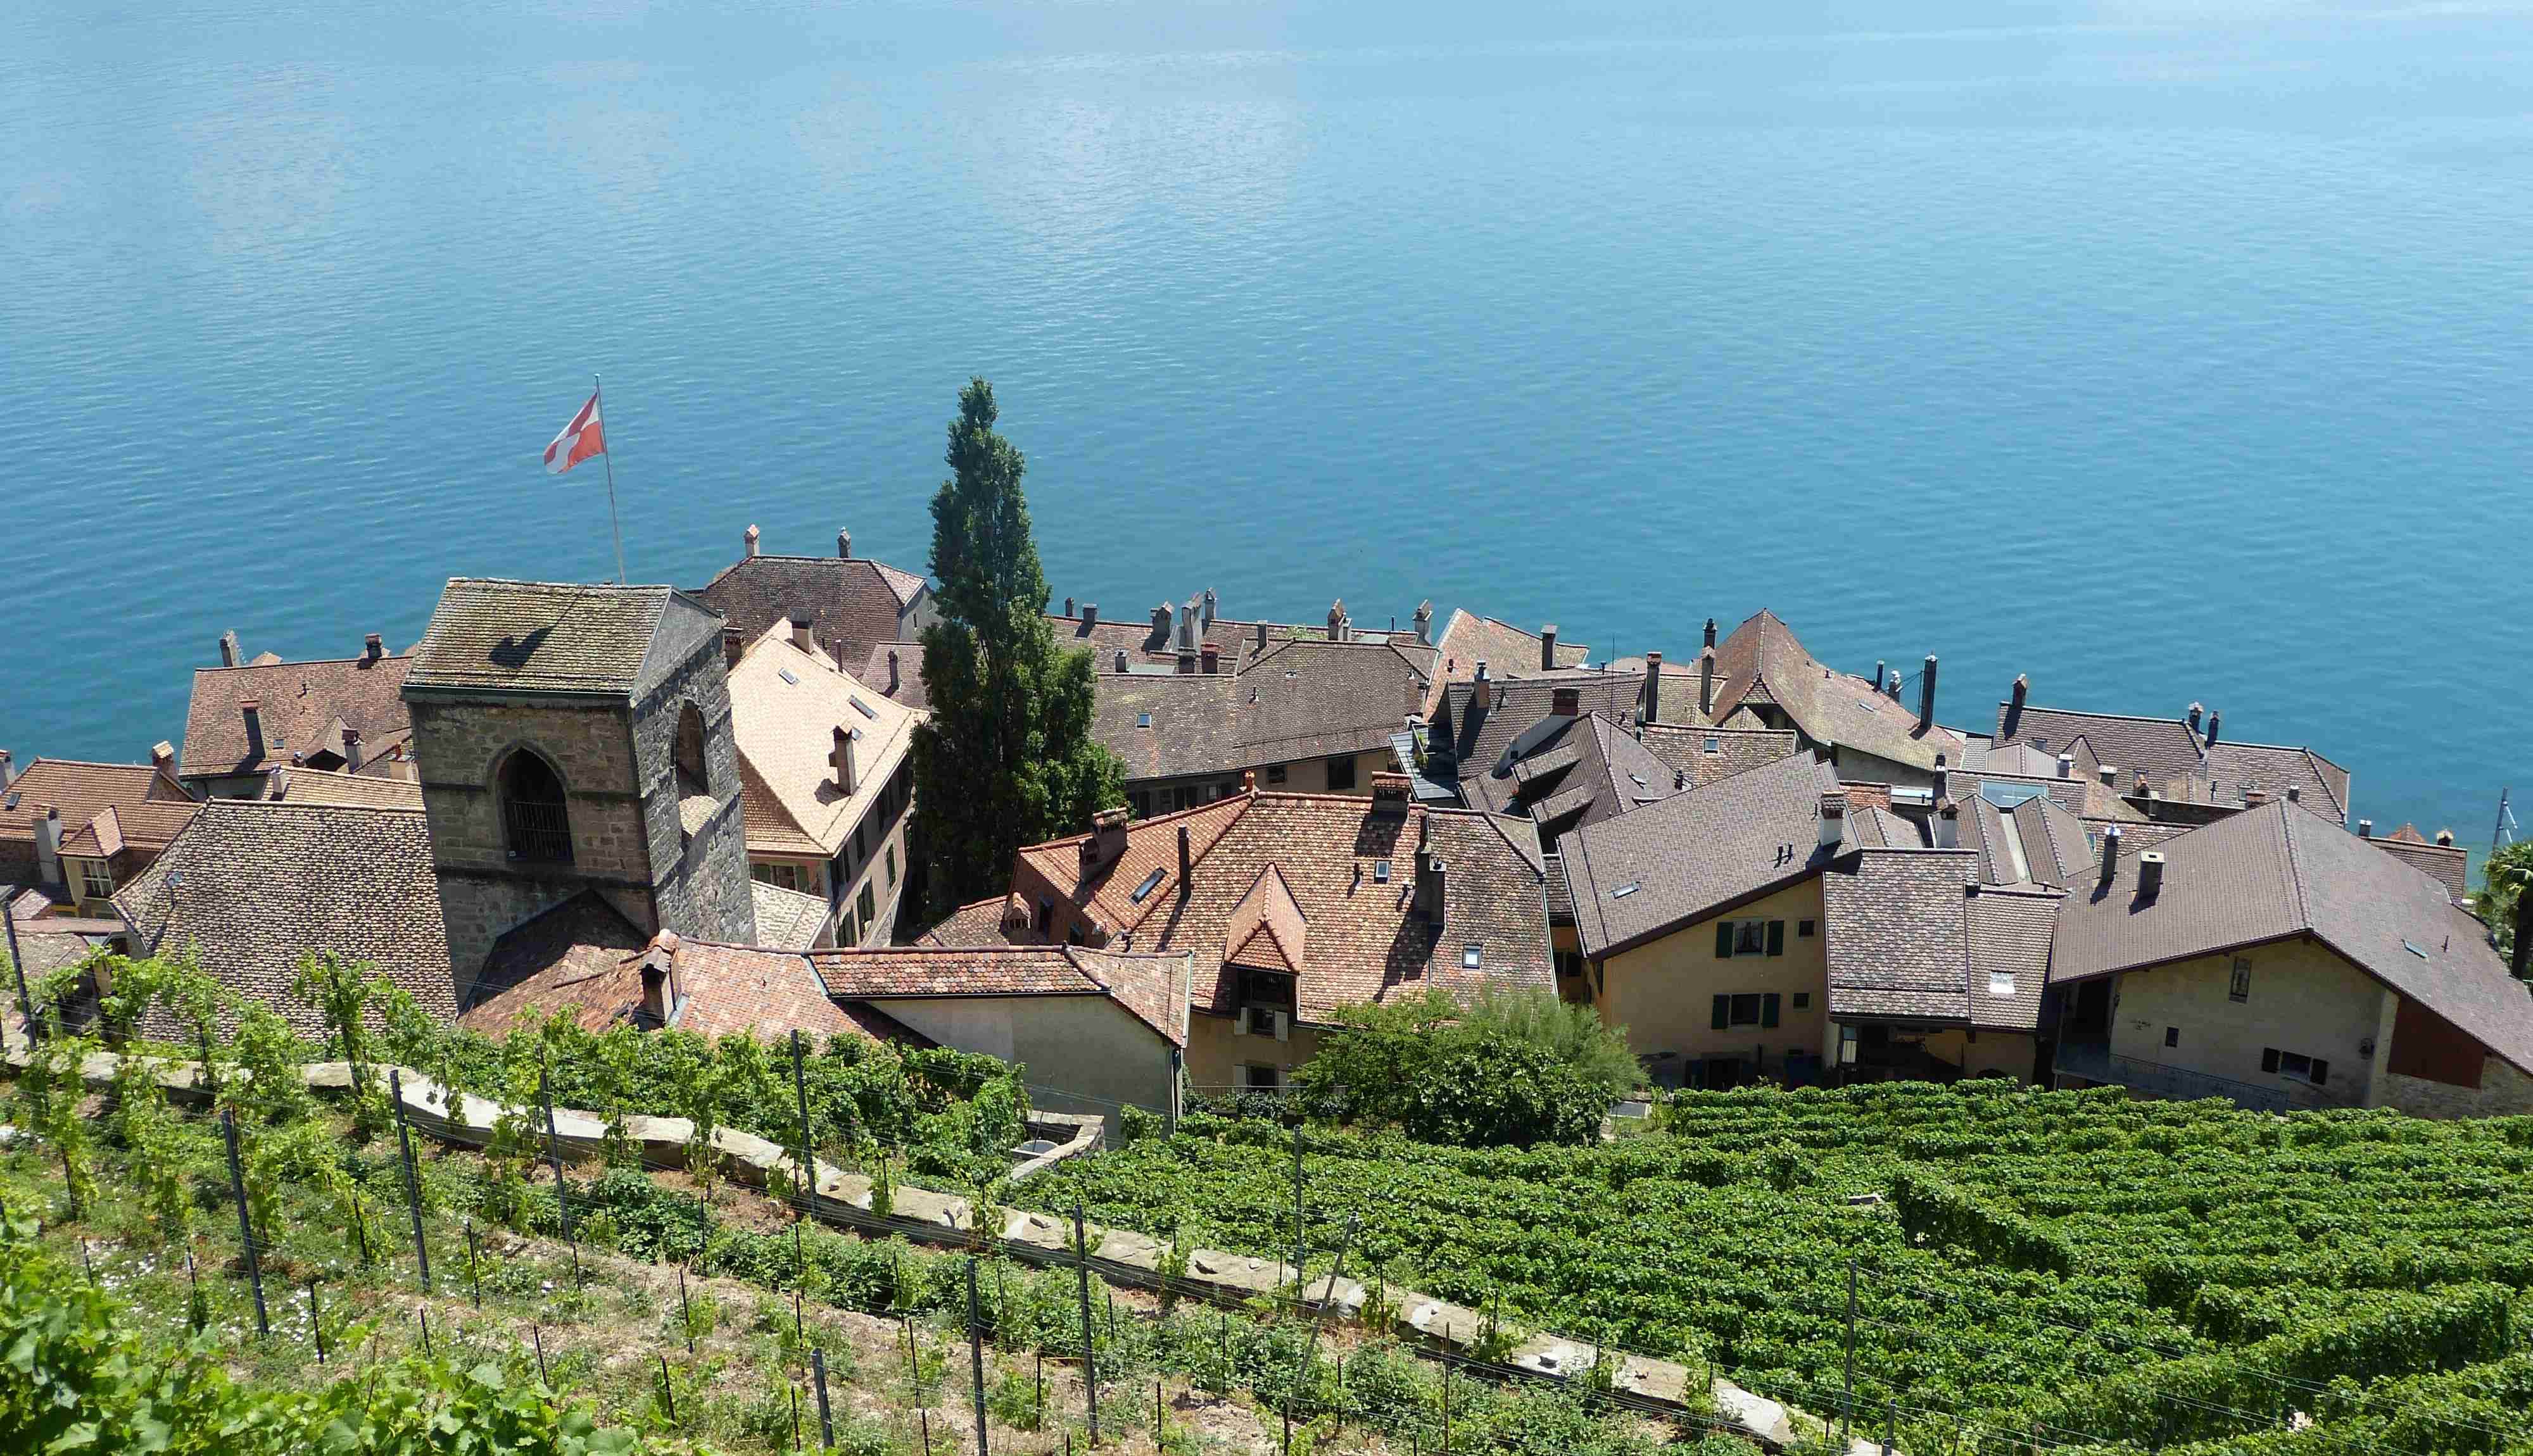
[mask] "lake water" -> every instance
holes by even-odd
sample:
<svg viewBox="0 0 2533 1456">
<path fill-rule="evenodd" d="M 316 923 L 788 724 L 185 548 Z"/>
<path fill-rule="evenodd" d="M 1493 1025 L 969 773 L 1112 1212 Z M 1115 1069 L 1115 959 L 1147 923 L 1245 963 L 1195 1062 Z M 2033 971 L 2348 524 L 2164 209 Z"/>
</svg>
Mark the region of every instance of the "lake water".
<svg viewBox="0 0 2533 1456">
<path fill-rule="evenodd" d="M 1228 613 L 1385 622 L 1430 596 L 1620 651 L 1693 651 L 1699 621 L 1773 606 L 1820 656 L 1852 670 L 1941 653 L 1944 718 L 1976 726 L 2018 670 L 2048 705 L 2164 713 L 2204 699 L 2239 738 L 2312 743 L 2353 768 L 2358 813 L 2486 842 L 2500 783 L 2533 791 L 2533 16 L 2512 5 L 1931 3 L 1594 3 L 819 5 L 452 0 L 428 21 L 387 6 L 16 1 L 0 13 L 0 494 L 8 519 L 0 741 L 20 752 L 134 758 L 181 729 L 190 672 L 233 626 L 253 653 L 348 655 L 371 629 L 410 643 L 448 574 L 612 575 L 604 475 L 544 476 L 538 453 L 603 373 L 632 575 L 694 585 L 735 554 L 751 520 L 774 551 L 824 553 L 848 524 L 860 552 L 920 569 L 945 420 L 970 374 L 991 377 L 1021 447 L 1051 585 L 1122 616 L 1212 585 Z"/>
</svg>

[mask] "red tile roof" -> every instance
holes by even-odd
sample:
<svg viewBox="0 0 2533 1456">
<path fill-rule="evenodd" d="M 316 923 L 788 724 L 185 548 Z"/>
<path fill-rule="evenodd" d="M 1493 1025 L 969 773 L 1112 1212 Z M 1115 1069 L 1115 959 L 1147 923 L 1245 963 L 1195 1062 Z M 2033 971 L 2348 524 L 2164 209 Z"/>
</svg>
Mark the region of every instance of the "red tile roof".
<svg viewBox="0 0 2533 1456">
<path fill-rule="evenodd" d="M 152 854 L 164 848 L 193 819 L 201 806 L 177 782 L 151 765 L 110 764 L 38 757 L 0 791 L 0 842 L 33 843 L 35 822 L 48 806 L 59 811 L 63 852 L 95 855 L 115 852 L 100 843 L 108 835 L 135 850 Z M 97 825 L 98 819 L 111 816 L 111 827 Z"/>
<path fill-rule="evenodd" d="M 410 718 L 400 695 L 413 659 L 408 654 L 303 662 L 286 662 L 196 670 L 179 772 L 190 779 L 253 773 L 293 764 L 295 754 L 310 760 L 342 757 L 346 729 L 359 732 L 364 761 L 410 741 Z M 258 703 L 264 750 L 261 756 L 251 754 L 241 705 Z"/>
<path fill-rule="evenodd" d="M 1171 1045 L 1186 1045 L 1185 997 L 1191 958 L 1183 954 L 1123 954 L 1068 945 L 1005 945 L 1000 946 L 846 948 L 808 952 L 807 959 L 829 995 L 844 1001 L 987 996 L 1090 995 L 1111 997 Z"/>
</svg>

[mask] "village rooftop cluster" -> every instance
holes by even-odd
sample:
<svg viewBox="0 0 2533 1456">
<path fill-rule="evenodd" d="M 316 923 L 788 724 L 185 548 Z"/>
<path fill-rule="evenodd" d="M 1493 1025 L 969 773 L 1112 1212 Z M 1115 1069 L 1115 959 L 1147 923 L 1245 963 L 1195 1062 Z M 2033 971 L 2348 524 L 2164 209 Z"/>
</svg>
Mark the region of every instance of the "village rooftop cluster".
<svg viewBox="0 0 2533 1456">
<path fill-rule="evenodd" d="M 2465 856 L 2450 838 L 2360 818 L 2350 774 L 2319 748 L 2241 741 L 2202 703 L 2095 705 L 2080 683 L 1995 683 L 1938 698 L 1938 659 L 1851 672 L 1818 661 L 1777 615 L 1683 623 L 1676 651 L 1604 661 L 1559 632 L 1417 605 L 1403 626 L 1231 619 L 1211 592 L 1117 613 L 1070 596 L 1048 616 L 1059 643 L 1094 655 L 1097 736 L 1126 767 L 1126 801 L 1080 835 L 1020 850 L 1005 894 L 925 923 L 910 746 L 926 710 L 919 632 L 938 615 L 926 577 L 853 553 L 772 554 L 749 525 L 740 557 L 696 588 L 450 580 L 419 644 L 292 663 L 218 635 L 216 663 L 196 670 L 183 736 L 131 765 L 0 756 L 0 886 L 24 972 L 191 949 L 213 977 L 317 1030 L 285 987 L 308 952 L 367 960 L 441 1017 L 498 1033 L 525 1012 L 705 1033 L 847 1035 L 954 1046 L 1026 1064 L 1036 1100 L 1060 1112 L 1174 1111 L 1188 1093 L 1285 1087 L 1341 1007 L 1487 987 L 1549 988 L 1621 1027 L 1654 1085 L 1994 1077 L 2286 1108 L 2386 1106 L 2437 1117 L 2533 1111 L 2533 994 L 2466 906 Z"/>
</svg>

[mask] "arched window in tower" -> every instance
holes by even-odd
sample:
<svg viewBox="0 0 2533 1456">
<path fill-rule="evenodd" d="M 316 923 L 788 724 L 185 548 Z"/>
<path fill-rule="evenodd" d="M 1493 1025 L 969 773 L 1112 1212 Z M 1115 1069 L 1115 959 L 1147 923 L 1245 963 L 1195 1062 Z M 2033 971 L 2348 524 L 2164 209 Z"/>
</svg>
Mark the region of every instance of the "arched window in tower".
<svg viewBox="0 0 2533 1456">
<path fill-rule="evenodd" d="M 567 864 L 574 858 L 563 783 L 554 767 L 534 751 L 522 748 L 509 756 L 499 775 L 499 791 L 508 858 L 512 860 Z"/>
<path fill-rule="evenodd" d="M 688 702 L 681 707 L 673 754 L 679 798 L 710 794 L 711 786 L 706 765 L 703 718 L 695 704 Z"/>
</svg>

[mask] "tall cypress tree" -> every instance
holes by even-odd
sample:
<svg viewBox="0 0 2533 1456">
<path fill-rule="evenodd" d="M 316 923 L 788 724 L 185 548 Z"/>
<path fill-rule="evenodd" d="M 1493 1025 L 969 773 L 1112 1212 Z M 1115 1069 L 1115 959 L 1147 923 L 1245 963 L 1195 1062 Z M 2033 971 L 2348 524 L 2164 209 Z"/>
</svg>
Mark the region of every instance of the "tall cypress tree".
<svg viewBox="0 0 2533 1456">
<path fill-rule="evenodd" d="M 946 461 L 953 473 L 933 498 L 934 535 L 930 562 L 941 619 L 923 630 L 922 669 L 931 714 L 913 735 L 917 832 L 929 870 L 929 893 L 936 912 L 1007 891 L 1014 854 L 1020 846 L 1086 830 L 1097 810 L 1123 801 L 1121 765 L 1091 734 L 1094 694 L 1092 654 L 1060 648 L 1043 612 L 1049 597 L 1020 483 L 1026 466 L 1021 452 L 994 431 L 998 413 L 989 383 L 976 378 L 961 392 L 959 414 L 949 423 Z"/>
</svg>

